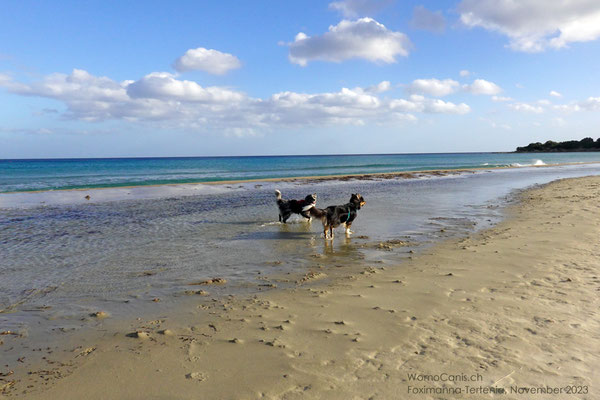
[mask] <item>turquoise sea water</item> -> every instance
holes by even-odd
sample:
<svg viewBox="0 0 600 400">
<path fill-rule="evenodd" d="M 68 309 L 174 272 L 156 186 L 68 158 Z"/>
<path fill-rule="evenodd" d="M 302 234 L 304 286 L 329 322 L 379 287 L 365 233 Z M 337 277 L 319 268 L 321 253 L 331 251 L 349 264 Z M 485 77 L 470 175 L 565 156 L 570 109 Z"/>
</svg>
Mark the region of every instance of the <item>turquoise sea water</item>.
<svg viewBox="0 0 600 400">
<path fill-rule="evenodd" d="M 600 162 L 600 153 L 537 153 L 533 154 L 519 153 L 451 153 L 445 154 L 342 155 L 304 156 L 209 157 L 159 158 L 65 159 L 23 160 L 0 160 L 0 193 L 29 191 L 152 185 L 226 181 L 308 176 L 336 175 L 444 169 L 483 168 L 586 162 Z"/>
</svg>

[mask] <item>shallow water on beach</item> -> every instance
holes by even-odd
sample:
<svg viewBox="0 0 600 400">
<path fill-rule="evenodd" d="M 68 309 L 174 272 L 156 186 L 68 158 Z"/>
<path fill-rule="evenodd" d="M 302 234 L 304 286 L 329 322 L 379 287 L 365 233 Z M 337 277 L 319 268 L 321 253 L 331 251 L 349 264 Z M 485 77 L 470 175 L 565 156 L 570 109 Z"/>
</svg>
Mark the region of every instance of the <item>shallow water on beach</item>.
<svg viewBox="0 0 600 400">
<path fill-rule="evenodd" d="M 77 320 L 93 311 L 104 310 L 115 316 L 128 317 L 149 311 L 167 310 L 190 289 L 207 289 L 212 295 L 250 293 L 265 289 L 263 276 L 303 275 L 310 268 L 322 267 L 323 272 L 357 263 L 368 265 L 372 263 L 399 264 L 404 257 L 437 241 L 488 227 L 501 219 L 504 206 L 516 190 L 562 178 L 600 174 L 600 164 L 495 170 L 419 179 L 396 179 L 311 182 L 266 182 L 223 187 L 204 194 L 136 200 L 105 201 L 82 204 L 0 209 L 0 321 L 4 329 L 27 330 L 40 323 L 47 327 L 58 326 L 69 320 Z M 367 202 L 353 225 L 354 236 L 346 238 L 341 227 L 333 241 L 323 240 L 320 222 L 307 223 L 295 216 L 288 224 L 278 224 L 274 188 L 281 189 L 285 198 L 301 198 L 316 191 L 320 207 L 347 202 L 351 193 L 360 192 Z M 214 277 L 223 277 L 229 282 L 225 285 L 206 288 L 188 284 Z M 286 282 L 280 279 L 278 286 L 285 286 Z M 399 240 L 409 245 L 398 246 Z"/>
</svg>

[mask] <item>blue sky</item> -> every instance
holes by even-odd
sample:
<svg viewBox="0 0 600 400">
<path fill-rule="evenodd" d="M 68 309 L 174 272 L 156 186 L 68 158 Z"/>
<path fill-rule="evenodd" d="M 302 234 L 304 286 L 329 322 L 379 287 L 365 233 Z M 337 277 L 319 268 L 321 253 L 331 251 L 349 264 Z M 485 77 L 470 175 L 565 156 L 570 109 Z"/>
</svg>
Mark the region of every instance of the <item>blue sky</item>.
<svg viewBox="0 0 600 400">
<path fill-rule="evenodd" d="M 99 2 L 4 2 L 0 38 L 0 158 L 170 156 L 508 151 L 533 141 L 581 139 L 600 136 L 600 82 L 597 77 L 600 48 L 600 4 L 595 0 L 549 1 L 471 0 L 447 1 L 341 0 L 337 1 L 267 2 Z"/>
</svg>

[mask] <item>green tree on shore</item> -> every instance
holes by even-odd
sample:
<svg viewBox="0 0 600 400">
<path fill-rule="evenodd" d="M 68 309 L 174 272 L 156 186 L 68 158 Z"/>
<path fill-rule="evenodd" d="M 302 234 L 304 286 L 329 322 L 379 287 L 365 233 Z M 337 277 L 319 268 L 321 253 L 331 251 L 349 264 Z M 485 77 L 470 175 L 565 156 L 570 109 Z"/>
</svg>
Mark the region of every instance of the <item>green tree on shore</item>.
<svg viewBox="0 0 600 400">
<path fill-rule="evenodd" d="M 521 147 L 517 147 L 516 152 L 564 152 L 587 151 L 600 151 L 600 137 L 595 141 L 592 137 L 587 137 L 579 141 L 575 140 L 560 142 L 549 140 L 544 143 L 539 142 L 531 143 L 527 146 Z"/>
</svg>

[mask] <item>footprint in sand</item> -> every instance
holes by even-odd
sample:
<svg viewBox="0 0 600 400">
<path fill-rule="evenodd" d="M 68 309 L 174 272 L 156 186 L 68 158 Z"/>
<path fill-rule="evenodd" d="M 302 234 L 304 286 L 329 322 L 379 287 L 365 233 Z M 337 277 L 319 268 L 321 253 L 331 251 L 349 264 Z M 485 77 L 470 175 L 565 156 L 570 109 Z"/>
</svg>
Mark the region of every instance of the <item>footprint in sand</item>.
<svg viewBox="0 0 600 400">
<path fill-rule="evenodd" d="M 192 372 L 185 375 L 186 378 L 189 379 L 201 382 L 202 380 L 203 382 L 206 378 L 206 375 L 201 372 Z"/>
<path fill-rule="evenodd" d="M 200 351 L 200 346 L 199 344 L 195 342 L 191 342 L 188 346 L 187 353 L 188 357 L 188 361 L 193 362 L 198 361 L 199 359 L 198 355 Z"/>
<path fill-rule="evenodd" d="M 273 347 L 286 348 L 286 345 L 281 342 L 278 338 L 274 338 L 274 339 L 269 341 L 269 340 L 260 339 L 259 342 L 264 344 L 267 346 Z"/>
</svg>

